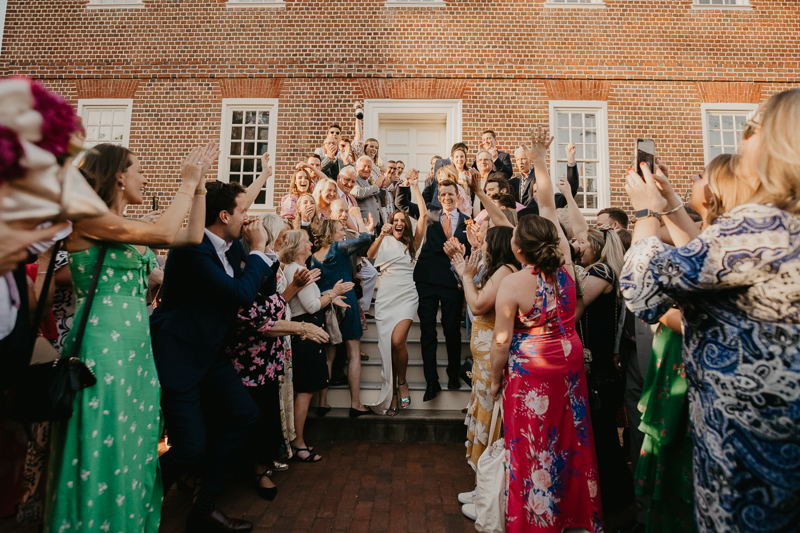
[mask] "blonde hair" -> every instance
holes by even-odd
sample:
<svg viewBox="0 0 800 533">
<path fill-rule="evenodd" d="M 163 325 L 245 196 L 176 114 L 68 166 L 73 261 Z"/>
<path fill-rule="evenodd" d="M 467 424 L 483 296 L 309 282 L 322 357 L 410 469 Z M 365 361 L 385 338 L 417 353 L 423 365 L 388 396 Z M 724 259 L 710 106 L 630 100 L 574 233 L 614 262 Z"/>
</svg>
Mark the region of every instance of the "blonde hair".
<svg viewBox="0 0 800 533">
<path fill-rule="evenodd" d="M 751 184 L 737 174 L 737 168 L 741 160 L 741 156 L 732 154 L 721 154 L 713 159 L 705 169 L 709 189 L 712 195 L 706 218 L 706 223 L 711 224 L 721 215 L 737 206 L 748 202 L 753 195 L 754 190 Z"/>
<path fill-rule="evenodd" d="M 760 184 L 752 201 L 773 204 L 777 207 L 793 214 L 800 214 L 800 89 L 791 89 L 772 96 L 765 104 L 761 122 L 761 145 L 757 170 Z"/>
<path fill-rule="evenodd" d="M 303 197 L 307 197 L 311 198 L 314 208 L 314 213 L 311 220 L 305 221 L 310 223 L 312 227 L 319 223 L 320 220 L 319 215 L 319 210 L 316 199 L 314 198 L 313 194 L 307 193 L 303 193 L 297 199 L 298 204 Z M 298 209 L 292 225 L 293 229 L 301 229 L 303 220 L 302 215 Z"/>
<path fill-rule="evenodd" d="M 451 165 L 441 166 L 437 173 L 436 177 L 437 181 L 441 181 L 445 179 L 448 179 L 456 183 L 458 183 L 459 174 L 455 166 Z"/>
<path fill-rule="evenodd" d="M 285 241 L 279 255 L 280 262 L 285 265 L 294 262 L 301 250 L 301 246 L 303 237 L 308 235 L 304 230 L 294 229 L 287 232 L 285 236 Z"/>
<path fill-rule="evenodd" d="M 314 191 L 312 195 L 318 208 L 318 209 L 322 207 L 320 203 L 322 196 L 323 192 L 327 189 L 329 183 L 334 185 L 338 190 L 338 184 L 333 180 L 329 178 L 325 178 L 319 180 L 316 185 Z"/>
<path fill-rule="evenodd" d="M 599 251 L 599 255 L 598 260 L 586 267 L 587 272 L 593 266 L 597 266 L 605 270 L 606 267 L 611 269 L 615 277 L 615 287 L 619 295 L 619 278 L 624 262 L 624 247 L 620 238 L 614 229 L 609 229 L 603 230 L 596 228 L 588 229 L 587 235 L 587 239 L 593 251 Z"/>
</svg>

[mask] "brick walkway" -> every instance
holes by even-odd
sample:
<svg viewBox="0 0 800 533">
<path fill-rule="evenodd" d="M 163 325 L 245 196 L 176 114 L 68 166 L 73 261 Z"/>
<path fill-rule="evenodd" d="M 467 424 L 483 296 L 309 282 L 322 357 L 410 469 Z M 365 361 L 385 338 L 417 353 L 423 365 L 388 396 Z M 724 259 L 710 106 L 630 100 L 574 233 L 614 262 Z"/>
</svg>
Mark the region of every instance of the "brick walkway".
<svg viewBox="0 0 800 533">
<path fill-rule="evenodd" d="M 234 516 L 242 516 L 256 524 L 254 531 L 259 533 L 324 532 L 384 532 L 437 533 L 474 532 L 473 523 L 463 516 L 456 498 L 457 494 L 472 488 L 473 474 L 466 462 L 463 444 L 449 444 L 362 442 L 328 442 L 316 444 L 315 451 L 325 457 L 321 462 L 314 464 L 291 462 L 289 471 L 275 473 L 273 480 L 279 488 L 278 495 L 271 503 L 260 499 L 253 488 L 242 483 L 234 483 L 218 503 L 222 510 Z M 189 510 L 189 491 L 172 489 L 164 505 L 160 533 L 183 533 L 186 516 Z M 35 529 L 14 527 L 7 521 L 0 521 L 0 531 L 27 532 Z"/>
</svg>

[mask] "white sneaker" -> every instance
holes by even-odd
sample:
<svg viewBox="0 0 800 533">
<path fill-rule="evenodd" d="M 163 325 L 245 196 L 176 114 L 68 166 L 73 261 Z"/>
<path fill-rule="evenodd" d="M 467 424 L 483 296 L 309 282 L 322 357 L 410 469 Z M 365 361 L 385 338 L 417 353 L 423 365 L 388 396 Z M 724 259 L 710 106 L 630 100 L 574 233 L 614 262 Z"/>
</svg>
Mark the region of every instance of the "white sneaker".
<svg viewBox="0 0 800 533">
<path fill-rule="evenodd" d="M 462 506 L 462 513 L 468 518 L 473 521 L 475 521 L 477 517 L 476 512 L 476 507 L 474 503 L 469 503 Z"/>
<path fill-rule="evenodd" d="M 474 490 L 470 492 L 466 492 L 458 494 L 458 501 L 462 504 L 468 504 L 473 503 L 476 495 L 476 491 Z"/>
</svg>

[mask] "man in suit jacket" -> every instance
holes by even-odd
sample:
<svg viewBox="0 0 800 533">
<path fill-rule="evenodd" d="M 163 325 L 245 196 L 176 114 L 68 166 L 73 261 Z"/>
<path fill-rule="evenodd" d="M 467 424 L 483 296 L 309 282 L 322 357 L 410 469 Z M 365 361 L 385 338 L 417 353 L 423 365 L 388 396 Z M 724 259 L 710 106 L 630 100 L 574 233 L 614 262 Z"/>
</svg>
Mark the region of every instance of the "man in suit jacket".
<svg viewBox="0 0 800 533">
<path fill-rule="evenodd" d="M 438 340 L 436 330 L 437 312 L 441 304 L 442 317 L 441 321 L 444 332 L 448 357 L 447 373 L 448 377 L 448 389 L 460 389 L 459 375 L 461 360 L 461 320 L 464 296 L 450 267 L 450 261 L 443 249 L 444 243 L 453 236 L 470 252 L 470 246 L 466 236 L 466 217 L 457 210 L 457 186 L 452 180 L 444 180 L 438 184 L 438 200 L 440 207 L 428 205 L 428 226 L 424 242 L 414 270 L 414 278 L 419 296 L 418 313 L 420 321 L 422 355 L 427 386 L 423 401 L 433 400 L 441 389 L 436 362 Z M 419 218 L 418 206 L 410 201 L 410 188 L 400 186 L 396 198 L 396 207 L 413 217 Z"/>
<path fill-rule="evenodd" d="M 366 156 L 361 156 L 356 163 L 356 181 L 350 193 L 356 200 L 365 221 L 368 219 L 368 215 L 372 214 L 377 229 L 381 226 L 380 215 L 380 187 L 376 184 L 370 184 L 370 177 L 372 165 L 372 161 L 370 157 Z"/>
<path fill-rule="evenodd" d="M 518 171 L 518 175 L 509 180 L 509 185 L 518 191 L 518 201 L 538 214 L 538 205 L 534 197 L 535 173 L 531 163 L 530 158 L 525 148 L 519 147 L 515 152 L 515 160 Z M 577 194 L 579 186 L 579 174 L 575 158 L 575 147 L 574 143 L 570 143 L 567 147 L 567 180 L 570 185 L 573 197 Z M 555 196 L 556 208 L 562 208 L 567 206 L 566 198 L 559 192 Z"/>
<path fill-rule="evenodd" d="M 206 457 L 207 461 L 202 474 L 202 486 L 187 522 L 187 531 L 250 531 L 252 523 L 227 517 L 215 508 L 215 497 L 222 491 L 233 459 L 252 426 L 259 419 L 259 411 L 237 375 L 230 360 L 218 356 L 227 328 L 239 308 L 251 305 L 265 277 L 276 272 L 278 262 L 260 251 L 265 249 L 267 236 L 261 222 L 247 222 L 247 203 L 242 185 L 235 183 L 214 182 L 207 185 L 206 227 L 203 242 L 195 246 L 172 250 L 166 262 L 161 304 L 150 317 L 153 351 L 162 388 L 162 408 L 172 447 L 160 458 L 165 492 L 190 467 Z M 217 446 L 206 454 L 206 433 L 200 398 L 201 386 L 217 396 L 228 412 Z M 243 235 L 253 250 L 248 256 L 239 240 Z"/>
<path fill-rule="evenodd" d="M 497 172 L 502 174 L 506 179 L 510 179 L 513 174 L 513 168 L 511 163 L 511 159 L 508 153 L 498 150 L 495 131 L 487 129 L 482 132 L 482 137 L 480 145 L 480 149 L 488 151 L 492 159 L 492 166 L 489 172 Z M 477 159 L 473 162 L 473 168 L 480 170 L 480 166 Z"/>
</svg>

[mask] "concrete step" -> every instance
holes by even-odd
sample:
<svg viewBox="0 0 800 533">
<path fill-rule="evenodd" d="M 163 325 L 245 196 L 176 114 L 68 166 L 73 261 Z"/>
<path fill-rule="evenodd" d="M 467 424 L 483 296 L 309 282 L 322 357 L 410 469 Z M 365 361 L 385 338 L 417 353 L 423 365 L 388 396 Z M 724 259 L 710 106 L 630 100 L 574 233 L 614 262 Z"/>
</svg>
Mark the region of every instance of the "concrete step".
<svg viewBox="0 0 800 533">
<path fill-rule="evenodd" d="M 380 351 L 377 339 L 368 339 L 362 338 L 361 343 L 361 349 L 366 355 L 370 356 L 370 360 L 380 360 Z M 409 360 L 422 360 L 421 344 L 419 339 L 411 339 L 410 337 L 407 341 L 407 347 Z M 440 337 L 437 347 L 437 359 L 447 359 L 447 351 L 444 339 Z M 461 347 L 462 360 L 470 354 L 470 341 L 462 338 Z"/>
<path fill-rule="evenodd" d="M 395 417 L 375 415 L 367 415 L 354 419 L 349 418 L 349 409 L 338 409 L 334 408 L 323 418 L 317 417 L 314 409 L 310 409 L 305 428 L 305 438 L 307 442 L 313 443 L 327 440 L 409 442 L 465 443 L 466 437 L 465 415 L 461 411 L 436 409 L 421 411 L 410 409 L 400 410 Z"/>
<path fill-rule="evenodd" d="M 428 411 L 433 410 L 452 410 L 460 412 L 469 402 L 471 388 L 462 381 L 460 390 L 448 390 L 446 381 L 440 381 L 443 390 L 432 400 L 428 402 L 423 402 L 423 398 L 426 388 L 425 380 L 418 382 L 408 381 L 411 400 L 411 406 L 405 411 L 412 410 Z M 328 401 L 332 408 L 349 408 L 351 404 L 350 399 L 350 392 L 348 386 L 335 386 L 328 389 Z M 382 381 L 366 381 L 362 378 L 360 394 L 361 403 L 368 404 L 377 403 Z M 440 371 L 440 376 L 444 375 L 444 371 Z"/>
<path fill-rule="evenodd" d="M 377 339 L 378 337 L 376 320 L 367 318 L 368 328 L 364 333 L 362 339 Z M 418 319 L 415 319 L 409 328 L 408 339 L 420 339 L 421 333 Z M 437 322 L 436 326 L 437 332 L 437 336 L 440 341 L 444 340 L 444 334 L 441 323 Z M 470 332 L 462 327 L 461 332 L 462 339 L 469 340 L 470 336 Z"/>
<path fill-rule="evenodd" d="M 375 358 L 371 357 L 370 360 L 361 362 L 361 378 L 363 382 L 378 382 L 382 381 L 382 363 L 379 357 Z M 423 362 L 421 359 L 410 359 L 408 365 L 406 373 L 406 382 L 425 382 Z M 440 376 L 444 376 L 446 371 L 447 363 L 446 359 L 437 360 L 437 367 L 439 370 Z"/>
</svg>

